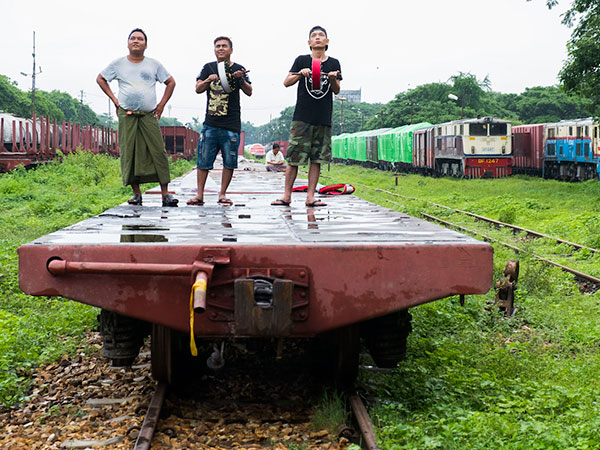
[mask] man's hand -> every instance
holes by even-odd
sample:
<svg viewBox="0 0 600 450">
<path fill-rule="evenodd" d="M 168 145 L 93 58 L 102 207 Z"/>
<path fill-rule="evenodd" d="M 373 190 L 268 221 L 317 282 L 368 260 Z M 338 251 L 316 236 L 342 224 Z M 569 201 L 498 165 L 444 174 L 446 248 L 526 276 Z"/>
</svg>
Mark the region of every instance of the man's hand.
<svg viewBox="0 0 600 450">
<path fill-rule="evenodd" d="M 312 71 L 308 68 L 302 68 L 299 73 L 305 77 L 309 78 L 310 76 L 311 78 Z"/>
<path fill-rule="evenodd" d="M 334 71 L 332 71 L 327 74 L 328 77 L 333 80 L 334 79 L 338 79 L 339 75 L 340 75 L 340 71 L 338 70 Z"/>
<path fill-rule="evenodd" d="M 232 74 L 234 78 L 241 79 L 244 75 L 246 73 L 250 71 L 246 70 L 238 70 Z"/>
<path fill-rule="evenodd" d="M 164 105 L 162 104 L 160 102 L 152 112 L 153 116 L 158 120 L 160 120 L 161 117 L 164 109 Z"/>
</svg>

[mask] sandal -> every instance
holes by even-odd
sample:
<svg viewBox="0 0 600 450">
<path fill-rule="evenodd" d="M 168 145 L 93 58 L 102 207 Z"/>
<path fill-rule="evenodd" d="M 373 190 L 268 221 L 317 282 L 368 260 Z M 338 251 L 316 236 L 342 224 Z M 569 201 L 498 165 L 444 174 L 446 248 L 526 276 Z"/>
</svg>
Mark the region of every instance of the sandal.
<svg viewBox="0 0 600 450">
<path fill-rule="evenodd" d="M 319 200 L 315 200 L 309 203 L 305 203 L 305 206 L 310 207 L 318 207 L 327 206 L 327 204 Z"/>
<path fill-rule="evenodd" d="M 165 207 L 177 207 L 178 205 L 178 199 L 174 198 L 171 194 L 166 194 L 162 199 L 162 206 Z"/>
<path fill-rule="evenodd" d="M 274 206 L 290 206 L 291 202 L 292 201 L 285 201 L 281 199 L 279 199 L 277 200 L 272 202 L 271 205 Z"/>
<path fill-rule="evenodd" d="M 222 198 L 218 200 L 218 203 L 223 205 L 226 206 L 231 206 L 233 205 L 233 201 L 230 199 L 226 198 Z"/>
<path fill-rule="evenodd" d="M 139 194 L 134 194 L 127 202 L 128 204 L 133 205 L 142 205 L 142 196 Z"/>
<path fill-rule="evenodd" d="M 196 197 L 193 198 L 187 201 L 187 205 L 194 206 L 202 206 L 204 205 L 204 201 Z"/>
</svg>

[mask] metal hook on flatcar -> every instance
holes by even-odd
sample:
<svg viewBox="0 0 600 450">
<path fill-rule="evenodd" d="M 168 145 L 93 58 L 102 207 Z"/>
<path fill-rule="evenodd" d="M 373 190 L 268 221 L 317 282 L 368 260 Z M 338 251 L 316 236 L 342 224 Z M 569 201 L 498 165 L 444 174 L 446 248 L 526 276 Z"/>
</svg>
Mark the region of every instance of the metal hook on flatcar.
<svg viewBox="0 0 600 450">
<path fill-rule="evenodd" d="M 225 362 L 223 357 L 224 351 L 224 340 L 221 344 L 220 351 L 216 343 L 213 347 L 214 350 L 207 360 L 207 366 L 211 369 L 216 370 L 220 369 L 224 366 Z"/>
</svg>

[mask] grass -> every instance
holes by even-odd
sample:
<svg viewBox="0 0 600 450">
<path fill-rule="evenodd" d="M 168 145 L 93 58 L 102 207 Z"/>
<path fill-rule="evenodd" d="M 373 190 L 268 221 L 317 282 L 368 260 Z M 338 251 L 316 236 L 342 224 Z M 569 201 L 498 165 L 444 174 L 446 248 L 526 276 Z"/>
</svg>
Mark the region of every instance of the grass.
<svg viewBox="0 0 600 450">
<path fill-rule="evenodd" d="M 349 424 L 349 416 L 344 399 L 338 394 L 325 392 L 320 403 L 316 409 L 311 421 L 311 428 L 313 431 L 328 430 L 331 435 L 336 435 L 342 426 Z"/>
<path fill-rule="evenodd" d="M 131 195 L 130 188 L 122 185 L 118 160 L 105 156 L 88 153 L 75 153 L 29 171 L 22 168 L 0 175 L 0 276 L 0 406 L 10 406 L 23 399 L 29 386 L 29 376 L 35 367 L 75 351 L 86 328 L 96 327 L 97 309 L 61 298 L 32 297 L 23 294 L 18 287 L 18 260 L 16 251 L 19 246 L 36 238 L 97 214 L 124 201 Z M 193 164 L 183 161 L 172 164 L 172 175 L 177 176 L 190 169 Z"/>
<path fill-rule="evenodd" d="M 591 449 L 600 447 L 600 405 L 598 401 L 600 358 L 600 292 L 585 295 L 579 292 L 572 277 L 555 268 L 546 266 L 526 254 L 517 255 L 501 246 L 495 246 L 494 267 L 496 280 L 500 277 L 507 259 L 520 259 L 521 270 L 516 297 L 517 313 L 507 320 L 491 305 L 495 292 L 480 296 L 467 296 L 466 306 L 461 308 L 457 297 L 440 300 L 412 309 L 414 331 L 408 339 L 408 359 L 390 374 L 360 373 L 360 383 L 380 400 L 370 409 L 377 425 L 378 439 L 382 449 Z M 416 176 L 400 176 L 397 187 L 393 176 L 355 167 L 333 166 L 321 183 L 355 183 L 358 196 L 417 216 L 422 210 L 435 215 L 449 214 L 424 201 L 432 201 L 508 222 L 597 248 L 599 236 L 596 225 L 600 212 L 600 182 L 573 184 L 524 177 L 490 180 L 433 179 Z M 566 253 L 565 247 L 546 241 L 520 243 L 531 250 L 559 255 Z M 362 184 L 422 199 L 418 201 L 402 199 L 364 188 Z M 583 253 L 568 258 L 585 259 L 590 270 L 599 270 L 598 261 Z M 484 232 L 506 239 L 510 233 L 489 229 Z M 458 215 L 447 219 L 456 222 Z M 467 220 L 469 227 L 478 226 Z"/>
</svg>

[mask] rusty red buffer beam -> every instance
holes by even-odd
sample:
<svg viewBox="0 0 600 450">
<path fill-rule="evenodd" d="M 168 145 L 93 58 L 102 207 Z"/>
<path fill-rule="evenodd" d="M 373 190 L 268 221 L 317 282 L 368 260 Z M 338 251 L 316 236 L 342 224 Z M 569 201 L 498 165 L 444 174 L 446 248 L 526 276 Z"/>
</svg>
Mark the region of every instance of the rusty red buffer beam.
<svg viewBox="0 0 600 450">
<path fill-rule="evenodd" d="M 194 331 L 197 336 L 258 336 L 307 337 L 448 296 L 486 293 L 492 285 L 493 250 L 490 245 L 453 231 L 365 201 L 352 195 L 339 195 L 326 198 L 328 206 L 316 208 L 305 207 L 305 194 L 295 193 L 291 207 L 276 207 L 269 204 L 281 194 L 284 179 L 277 174 L 252 170 L 235 172 L 230 195 L 235 205 L 226 207 L 217 203 L 218 185 L 210 178 L 203 207 L 186 206 L 186 200 L 195 195 L 195 172 L 173 181 L 171 186 L 182 207 L 162 208 L 159 195 L 144 195 L 143 206 L 120 205 L 92 218 L 40 238 L 19 248 L 19 284 L 25 293 L 43 296 L 59 295 L 149 322 L 186 332 L 190 326 L 190 300 L 195 311 Z"/>
</svg>

